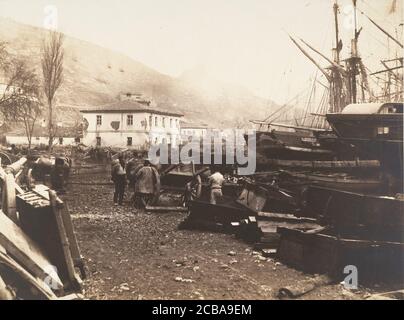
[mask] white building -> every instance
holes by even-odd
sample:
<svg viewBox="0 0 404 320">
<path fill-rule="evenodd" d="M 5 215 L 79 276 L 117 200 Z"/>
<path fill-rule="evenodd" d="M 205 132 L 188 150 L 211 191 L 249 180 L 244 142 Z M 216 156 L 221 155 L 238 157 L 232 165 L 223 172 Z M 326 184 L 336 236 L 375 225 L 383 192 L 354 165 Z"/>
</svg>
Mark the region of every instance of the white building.
<svg viewBox="0 0 404 320">
<path fill-rule="evenodd" d="M 174 146 L 180 144 L 180 119 L 184 116 L 178 113 L 162 110 L 153 105 L 147 100 L 142 101 L 139 98 L 135 99 L 130 99 L 92 108 L 81 109 L 84 119 L 84 133 L 83 144 L 90 146 L 102 146 L 125 147 L 137 149 L 147 148 L 148 145 L 153 144 L 167 143 Z"/>
</svg>

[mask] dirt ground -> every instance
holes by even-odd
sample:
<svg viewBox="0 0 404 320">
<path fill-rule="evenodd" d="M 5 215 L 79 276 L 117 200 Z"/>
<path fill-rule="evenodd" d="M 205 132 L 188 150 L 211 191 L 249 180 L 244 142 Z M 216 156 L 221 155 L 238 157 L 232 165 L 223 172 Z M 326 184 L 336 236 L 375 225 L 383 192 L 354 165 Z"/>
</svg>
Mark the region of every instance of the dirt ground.
<svg viewBox="0 0 404 320">
<path fill-rule="evenodd" d="M 85 297 L 89 299 L 277 299 L 278 289 L 313 277 L 288 267 L 273 259 L 264 259 L 248 245 L 238 240 L 233 235 L 195 231 L 179 230 L 178 225 L 186 218 L 186 213 L 172 213 L 150 214 L 136 210 L 127 204 L 122 207 L 115 207 L 112 202 L 113 187 L 109 185 L 90 185 L 97 181 L 107 182 L 108 174 L 91 174 L 80 177 L 73 177 L 67 193 L 64 197 L 69 206 L 81 250 L 86 262 L 88 277 L 84 283 Z M 302 299 L 363 299 L 373 290 L 363 288 L 353 291 L 348 291 L 340 284 L 321 287 L 303 296 Z"/>
</svg>

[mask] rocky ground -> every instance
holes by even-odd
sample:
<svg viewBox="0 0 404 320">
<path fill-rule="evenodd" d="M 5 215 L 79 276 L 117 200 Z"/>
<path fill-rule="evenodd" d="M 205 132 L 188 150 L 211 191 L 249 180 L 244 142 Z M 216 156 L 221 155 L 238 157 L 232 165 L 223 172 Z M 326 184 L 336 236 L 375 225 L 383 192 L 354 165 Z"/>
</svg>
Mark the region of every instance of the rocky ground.
<svg viewBox="0 0 404 320">
<path fill-rule="evenodd" d="M 85 281 L 85 296 L 89 299 L 276 299 L 279 288 L 297 283 L 313 277 L 290 268 L 273 259 L 265 258 L 246 244 L 237 240 L 234 236 L 216 233 L 181 230 L 177 227 L 186 217 L 186 213 L 175 213 L 149 214 L 134 209 L 127 204 L 122 207 L 112 206 L 112 195 L 113 189 L 111 185 L 90 185 L 95 182 L 107 182 L 108 175 L 99 173 L 80 177 L 72 177 L 72 182 L 64 199 L 69 205 L 78 239 L 88 270 L 88 277 Z M 303 296 L 302 299 L 364 299 L 372 290 L 361 288 L 355 291 L 348 291 L 340 283 L 321 287 Z"/>
</svg>

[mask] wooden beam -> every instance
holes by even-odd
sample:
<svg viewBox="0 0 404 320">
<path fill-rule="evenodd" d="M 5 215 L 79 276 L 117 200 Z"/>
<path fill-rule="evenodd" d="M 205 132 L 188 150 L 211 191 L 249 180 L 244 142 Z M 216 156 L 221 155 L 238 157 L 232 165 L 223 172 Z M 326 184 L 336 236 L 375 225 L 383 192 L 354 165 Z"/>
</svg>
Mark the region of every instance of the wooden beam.
<svg viewBox="0 0 404 320">
<path fill-rule="evenodd" d="M 292 41 L 300 50 L 318 69 L 322 72 L 329 82 L 331 82 L 331 78 L 325 70 L 309 55 L 297 42 L 293 37 L 289 35 L 289 36 Z"/>
<path fill-rule="evenodd" d="M 70 283 L 74 289 L 81 289 L 81 280 L 76 273 L 74 268 L 74 264 L 71 252 L 69 240 L 63 220 L 62 214 L 63 202 L 59 201 L 55 191 L 49 189 L 49 197 L 51 205 L 56 221 L 59 233 L 60 239 L 62 245 L 64 258 Z"/>
<path fill-rule="evenodd" d="M 362 14 L 364 14 L 372 24 L 373 24 L 381 31 L 397 44 L 402 48 L 404 48 L 403 44 L 396 39 L 396 38 L 391 35 L 385 30 L 380 26 L 372 19 L 368 16 L 362 12 Z"/>
<path fill-rule="evenodd" d="M 72 222 L 70 213 L 66 202 L 65 201 L 62 212 L 63 223 L 65 227 L 66 233 L 69 241 L 71 254 L 74 264 L 75 267 L 79 268 L 81 275 L 82 279 L 86 278 L 85 266 L 84 263 L 82 255 L 81 255 L 76 236 Z"/>
<path fill-rule="evenodd" d="M 343 75 L 346 75 L 347 73 L 345 69 L 340 65 L 334 62 L 319 51 L 306 42 L 302 39 L 300 37 L 300 39 L 305 45 L 318 54 L 322 57 L 334 67 L 338 69 Z"/>
<path fill-rule="evenodd" d="M 399 66 L 391 68 L 384 70 L 378 71 L 370 74 L 370 76 L 379 74 L 392 71 L 399 69 L 401 69 L 404 67 L 402 66 Z"/>
</svg>

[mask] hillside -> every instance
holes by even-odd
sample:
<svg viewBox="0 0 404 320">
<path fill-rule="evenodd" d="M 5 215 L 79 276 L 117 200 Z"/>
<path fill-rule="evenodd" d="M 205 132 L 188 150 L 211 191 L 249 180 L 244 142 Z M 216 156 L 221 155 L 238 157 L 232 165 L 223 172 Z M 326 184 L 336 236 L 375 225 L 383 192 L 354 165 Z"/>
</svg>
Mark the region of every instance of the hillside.
<svg viewBox="0 0 404 320">
<path fill-rule="evenodd" d="M 224 127 L 242 123 L 248 123 L 248 119 L 259 119 L 264 118 L 276 107 L 271 101 L 267 101 L 254 95 L 246 89 L 236 85 L 226 84 L 207 78 L 203 78 L 205 74 L 197 74 L 198 70 L 191 70 L 177 79 L 160 73 L 120 53 L 74 38 L 66 36 L 65 43 L 65 80 L 58 96 L 58 104 L 78 108 L 83 105 L 95 105 L 107 103 L 116 100 L 120 92 L 140 92 L 152 98 L 159 106 L 184 113 L 187 120 L 209 123 L 213 126 Z M 42 40 L 47 32 L 43 29 L 21 24 L 5 18 L 0 18 L 0 41 L 8 42 L 8 51 L 13 55 L 25 58 L 40 72 L 40 48 Z M 68 116 L 69 120 L 77 118 L 79 113 L 71 111 Z M 209 88 L 203 84 L 210 83 Z"/>
</svg>

